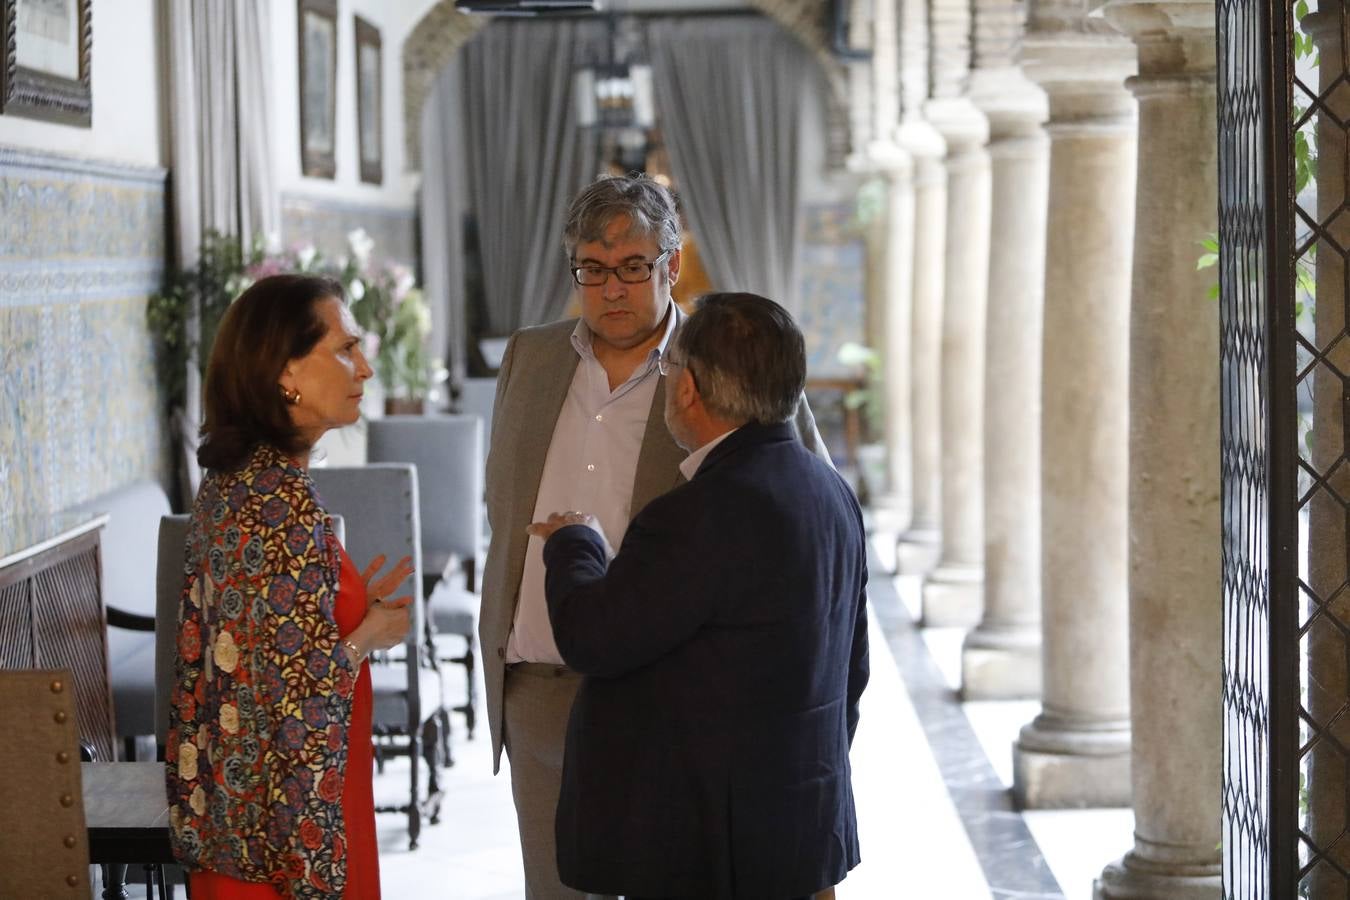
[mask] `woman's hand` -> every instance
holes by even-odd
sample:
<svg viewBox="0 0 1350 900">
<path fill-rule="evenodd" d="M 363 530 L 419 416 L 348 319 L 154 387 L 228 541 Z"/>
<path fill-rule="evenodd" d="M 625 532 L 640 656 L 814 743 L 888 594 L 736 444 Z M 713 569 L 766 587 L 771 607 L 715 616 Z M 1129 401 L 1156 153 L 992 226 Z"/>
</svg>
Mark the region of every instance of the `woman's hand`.
<svg viewBox="0 0 1350 900">
<path fill-rule="evenodd" d="M 414 570 L 410 557 L 406 556 L 397 563 L 391 571 L 377 578 L 376 574 L 384 565 L 387 558 L 379 554 L 367 567 L 361 576 L 367 590 L 367 610 L 362 622 L 344 639 L 356 647 L 356 655 L 348 647 L 348 655 L 355 666 L 370 652 L 389 649 L 403 642 L 411 625 L 411 612 L 408 608 L 413 601 L 412 595 L 405 595 L 392 599 L 384 599 L 386 595 L 396 589 Z"/>
<path fill-rule="evenodd" d="M 368 606 L 378 600 L 386 600 L 393 591 L 397 589 L 404 580 L 415 571 L 411 556 L 406 556 L 399 560 L 390 572 L 375 580 L 375 575 L 385 564 L 387 558 L 383 553 L 373 559 L 362 574 L 362 579 L 366 586 Z"/>
</svg>

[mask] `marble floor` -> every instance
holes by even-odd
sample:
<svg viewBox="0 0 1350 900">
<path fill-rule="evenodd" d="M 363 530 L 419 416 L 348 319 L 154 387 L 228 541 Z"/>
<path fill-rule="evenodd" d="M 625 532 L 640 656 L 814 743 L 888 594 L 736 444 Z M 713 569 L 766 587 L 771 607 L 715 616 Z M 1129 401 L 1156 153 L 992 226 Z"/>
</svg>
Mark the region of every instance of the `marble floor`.
<svg viewBox="0 0 1350 900">
<path fill-rule="evenodd" d="M 1019 728 L 1038 712 L 1036 702 L 960 703 L 956 698 L 961 631 L 915 628 L 912 620 L 917 582 L 876 573 L 870 614 L 872 679 L 862 701 L 862 717 L 852 752 L 863 861 L 837 889 L 840 900 L 983 900 L 987 898 L 1091 899 L 1093 878 L 1131 846 L 1132 815 L 1129 810 L 1016 813 L 1006 793 L 1011 781 L 1011 746 Z M 494 778 L 485 723 L 472 741 L 467 738 L 457 715 L 452 742 L 455 764 L 442 775 L 446 798 L 438 825 L 424 825 L 419 849 L 408 851 L 405 817 L 387 813 L 378 816 L 382 882 L 385 898 L 446 898 L 450 900 L 519 900 L 524 894 L 507 766 Z M 395 760 L 376 781 L 377 800 L 395 801 L 407 785 L 407 761 Z M 451 698 L 461 696 L 463 681 L 446 685 Z"/>
</svg>

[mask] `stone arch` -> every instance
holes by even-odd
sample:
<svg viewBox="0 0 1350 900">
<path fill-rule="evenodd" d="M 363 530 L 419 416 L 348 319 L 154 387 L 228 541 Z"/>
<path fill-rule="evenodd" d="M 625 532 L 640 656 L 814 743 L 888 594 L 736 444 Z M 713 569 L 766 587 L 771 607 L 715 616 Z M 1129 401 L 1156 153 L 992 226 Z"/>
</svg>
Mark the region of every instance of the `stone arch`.
<svg viewBox="0 0 1350 900">
<path fill-rule="evenodd" d="M 468 42 L 489 20 L 487 16 L 468 16 L 455 11 L 453 0 L 440 0 L 413 28 L 403 46 L 403 102 L 405 157 L 409 170 L 420 171 L 420 130 L 423 107 L 436 78 L 461 46 Z M 828 17 L 830 5 L 820 0 L 747 0 L 747 5 L 775 21 L 800 40 L 820 63 L 830 87 L 827 120 L 831 161 L 841 160 L 847 152 L 847 105 L 843 67 L 832 55 Z"/>
</svg>

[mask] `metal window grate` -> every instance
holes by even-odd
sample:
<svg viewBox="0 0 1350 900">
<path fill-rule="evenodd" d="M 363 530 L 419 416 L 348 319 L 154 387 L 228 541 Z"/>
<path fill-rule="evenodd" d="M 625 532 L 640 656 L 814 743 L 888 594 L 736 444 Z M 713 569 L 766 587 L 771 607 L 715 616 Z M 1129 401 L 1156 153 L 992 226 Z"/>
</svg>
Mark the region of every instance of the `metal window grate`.
<svg viewBox="0 0 1350 900">
<path fill-rule="evenodd" d="M 1223 420 L 1225 656 L 1224 664 L 1225 768 L 1223 799 L 1225 896 L 1233 898 L 1350 898 L 1350 454 L 1350 342 L 1347 265 L 1350 254 L 1350 11 L 1343 2 L 1306 0 L 1221 0 L 1217 7 L 1219 60 Z"/>
</svg>

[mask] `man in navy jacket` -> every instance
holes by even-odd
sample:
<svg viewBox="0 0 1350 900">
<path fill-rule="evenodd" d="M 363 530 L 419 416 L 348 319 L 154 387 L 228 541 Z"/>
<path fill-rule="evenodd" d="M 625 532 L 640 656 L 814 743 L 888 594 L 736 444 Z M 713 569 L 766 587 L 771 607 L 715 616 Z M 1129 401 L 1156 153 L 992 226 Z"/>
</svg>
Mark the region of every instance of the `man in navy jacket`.
<svg viewBox="0 0 1350 900">
<path fill-rule="evenodd" d="M 848 754 L 868 673 L 865 540 L 859 507 L 847 483 L 797 441 L 789 423 L 805 384 L 804 342 L 790 315 L 775 302 L 750 294 L 712 294 L 681 327 L 662 365 L 667 378 L 665 422 L 678 443 L 692 453 L 681 467 L 688 481 L 650 503 L 635 517 L 614 558 L 593 518 L 583 512 L 556 513 L 530 530 L 544 538 L 548 611 L 557 645 L 568 666 L 585 676 L 570 717 L 556 826 L 559 870 L 563 883 L 587 892 L 657 898 L 798 898 L 836 884 L 860 861 Z"/>
</svg>

